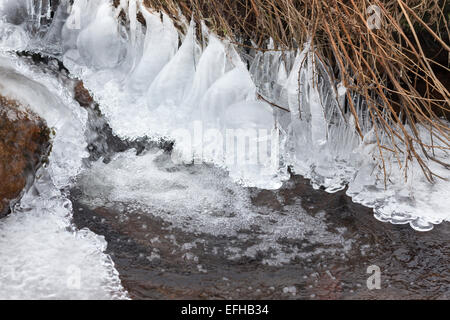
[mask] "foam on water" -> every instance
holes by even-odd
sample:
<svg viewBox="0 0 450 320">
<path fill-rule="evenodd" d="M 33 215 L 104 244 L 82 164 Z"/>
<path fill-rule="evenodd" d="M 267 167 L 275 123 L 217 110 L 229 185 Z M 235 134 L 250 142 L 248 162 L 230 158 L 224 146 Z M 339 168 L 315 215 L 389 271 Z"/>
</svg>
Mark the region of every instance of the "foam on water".
<svg viewBox="0 0 450 320">
<path fill-rule="evenodd" d="M 249 190 L 234 183 L 223 170 L 202 165 L 182 166 L 173 163 L 169 155 L 157 150 L 151 150 L 137 157 L 135 149 L 116 155 L 107 165 L 101 159 L 93 164 L 91 168 L 83 173 L 77 183 L 83 195 L 82 202 L 93 209 L 100 207 L 109 208 L 124 215 L 128 212 L 134 212 L 156 216 L 171 224 L 171 228 L 180 228 L 191 233 L 228 237 L 232 239 L 222 249 L 230 259 L 238 259 L 242 257 L 255 257 L 263 252 L 266 256 L 263 263 L 270 265 L 278 265 L 291 262 L 294 258 L 304 258 L 319 254 L 345 254 L 352 246 L 352 240 L 342 237 L 345 230 L 329 231 L 324 214 L 319 214 L 315 217 L 305 212 L 298 201 L 286 207 L 282 213 L 265 207 L 257 207 L 252 204 Z M 283 244 L 290 239 L 302 240 L 309 245 L 319 244 L 320 249 L 305 251 L 295 245 Z M 243 246 L 248 241 L 252 244 Z"/>
</svg>

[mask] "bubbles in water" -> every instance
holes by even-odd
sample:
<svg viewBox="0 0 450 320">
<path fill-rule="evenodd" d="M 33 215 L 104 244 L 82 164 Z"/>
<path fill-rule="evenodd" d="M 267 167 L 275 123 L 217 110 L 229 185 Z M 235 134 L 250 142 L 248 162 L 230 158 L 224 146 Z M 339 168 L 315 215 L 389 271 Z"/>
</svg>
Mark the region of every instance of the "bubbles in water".
<svg viewBox="0 0 450 320">
<path fill-rule="evenodd" d="M 180 228 L 187 232 L 218 236 L 224 236 L 238 239 L 234 245 L 232 240 L 222 249 L 231 260 L 243 257 L 255 257 L 260 253 L 266 253 L 263 263 L 273 265 L 288 263 L 296 258 L 303 258 L 323 252 L 333 253 L 346 252 L 351 248 L 352 240 L 343 239 L 343 230 L 336 232 L 329 231 L 323 214 L 314 217 L 306 213 L 301 207 L 299 202 L 292 205 L 287 205 L 282 213 L 266 208 L 252 205 L 251 196 L 248 189 L 235 184 L 223 170 L 203 165 L 183 166 L 171 164 L 170 156 L 161 151 L 153 150 L 137 157 L 134 149 L 115 156 L 107 165 L 101 160 L 94 163 L 91 168 L 81 175 L 78 184 L 83 196 L 81 200 L 84 204 L 92 208 L 103 207 L 116 211 L 118 207 L 124 216 L 128 212 L 135 212 L 139 214 L 146 214 L 161 218 L 175 228 Z M 288 239 L 303 239 L 310 244 L 321 244 L 321 249 L 306 251 L 295 245 L 289 246 Z M 244 246 L 247 240 L 254 244 Z"/>
</svg>

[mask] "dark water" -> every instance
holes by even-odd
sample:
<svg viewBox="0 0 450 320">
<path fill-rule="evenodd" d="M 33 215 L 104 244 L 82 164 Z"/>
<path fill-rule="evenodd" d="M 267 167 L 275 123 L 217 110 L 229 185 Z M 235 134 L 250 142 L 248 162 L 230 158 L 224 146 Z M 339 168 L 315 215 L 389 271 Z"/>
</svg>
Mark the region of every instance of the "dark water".
<svg viewBox="0 0 450 320">
<path fill-rule="evenodd" d="M 123 284 L 133 299 L 450 299 L 450 293 L 450 223 L 438 225 L 432 232 L 420 233 L 405 225 L 395 225 L 378 222 L 373 216 L 372 210 L 353 203 L 344 191 L 333 194 L 313 189 L 307 180 L 296 175 L 278 191 L 252 191 L 252 203 L 258 207 L 269 207 L 283 215 L 284 208 L 300 199 L 301 205 L 308 215 L 315 216 L 324 212 L 327 228 L 331 231 L 345 228 L 343 238 L 353 240 L 351 249 L 344 254 L 314 254 L 302 259 L 300 254 L 319 250 L 331 245 L 327 242 L 305 245 L 305 239 L 278 241 L 289 251 L 292 247 L 301 249 L 299 257 L 283 265 L 271 266 L 263 264 L 264 252 L 252 258 L 244 257 L 231 261 L 224 249 L 232 242 L 234 246 L 247 246 L 252 237 L 251 230 L 246 241 L 241 243 L 237 238 L 187 232 L 147 213 L 100 208 L 90 210 L 78 201 L 82 195 L 81 190 L 71 190 L 74 204 L 74 222 L 80 228 L 86 227 L 98 234 L 104 235 L 108 243 L 107 251 L 113 258 Z M 381 289 L 369 290 L 366 283 L 369 276 L 366 269 L 372 265 L 380 266 L 381 273 Z M 195 241 L 197 245 L 184 251 L 180 249 L 180 243 L 191 243 Z M 186 257 L 186 251 L 196 259 Z M 310 234 L 317 238 L 321 234 Z"/>
</svg>

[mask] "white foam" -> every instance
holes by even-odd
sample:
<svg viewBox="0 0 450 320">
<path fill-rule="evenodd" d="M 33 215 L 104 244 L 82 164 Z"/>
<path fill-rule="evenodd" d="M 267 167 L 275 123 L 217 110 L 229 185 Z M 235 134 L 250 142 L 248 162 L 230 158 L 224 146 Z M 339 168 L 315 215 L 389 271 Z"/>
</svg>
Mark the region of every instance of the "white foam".
<svg viewBox="0 0 450 320">
<path fill-rule="evenodd" d="M 174 165 L 169 156 L 161 151 L 153 150 L 137 157 L 135 149 L 116 155 L 107 165 L 101 160 L 94 163 L 90 169 L 81 175 L 78 186 L 82 190 L 84 203 L 92 208 L 103 207 L 119 210 L 123 216 L 128 212 L 153 215 L 169 222 L 172 228 L 180 228 L 189 232 L 234 238 L 222 249 L 230 259 L 238 259 L 242 257 L 255 257 L 260 253 L 266 254 L 263 264 L 278 265 L 291 262 L 294 258 L 303 258 L 322 253 L 346 253 L 352 247 L 352 239 L 347 240 L 342 236 L 345 230 L 329 231 L 323 212 L 315 217 L 305 212 L 300 205 L 300 201 L 285 207 L 282 213 L 263 207 L 252 206 L 249 190 L 236 184 L 221 170 L 202 165 L 184 166 Z M 305 240 L 310 244 L 320 244 L 320 248 L 306 252 L 297 246 L 283 243 L 285 239 Z M 259 230 L 249 234 L 244 231 Z M 245 245 L 247 239 L 252 245 Z"/>
</svg>

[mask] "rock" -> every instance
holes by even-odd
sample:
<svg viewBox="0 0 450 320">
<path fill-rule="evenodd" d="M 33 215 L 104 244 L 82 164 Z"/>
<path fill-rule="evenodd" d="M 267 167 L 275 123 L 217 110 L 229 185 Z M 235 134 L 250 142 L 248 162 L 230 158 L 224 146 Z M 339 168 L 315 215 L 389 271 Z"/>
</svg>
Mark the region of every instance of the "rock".
<svg viewBox="0 0 450 320">
<path fill-rule="evenodd" d="M 46 159 L 50 148 L 49 135 L 50 137 L 50 131 L 43 120 L 25 108 L 21 107 L 17 102 L 6 98 L 0 95 L 0 182 L 0 217 L 5 216 L 10 210 L 10 204 L 19 198 L 25 188 L 30 186 L 34 179 L 35 172 Z"/>
<path fill-rule="evenodd" d="M 74 88 L 75 98 L 75 100 L 83 107 L 88 107 L 92 105 L 93 101 L 93 99 L 89 92 L 84 86 L 83 81 L 78 81 Z"/>
</svg>

